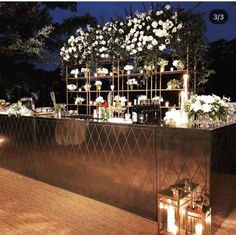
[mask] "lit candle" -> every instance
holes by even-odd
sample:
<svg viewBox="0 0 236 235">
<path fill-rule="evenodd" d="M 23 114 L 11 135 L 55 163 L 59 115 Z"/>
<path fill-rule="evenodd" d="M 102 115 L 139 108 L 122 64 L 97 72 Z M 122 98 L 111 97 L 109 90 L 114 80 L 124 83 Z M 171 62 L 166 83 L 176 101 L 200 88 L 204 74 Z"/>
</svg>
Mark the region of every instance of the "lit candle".
<svg viewBox="0 0 236 235">
<path fill-rule="evenodd" d="M 169 101 L 166 101 L 165 103 L 165 107 L 169 107 Z"/>
<path fill-rule="evenodd" d="M 174 235 L 176 234 L 175 216 L 175 211 L 173 206 L 169 206 L 167 212 L 167 232 L 168 232 Z"/>
<path fill-rule="evenodd" d="M 132 103 L 130 102 L 128 102 L 128 106 L 131 107 Z"/>
<path fill-rule="evenodd" d="M 130 75 L 131 71 L 129 70 L 128 69 L 127 74 Z"/>
<path fill-rule="evenodd" d="M 140 73 L 143 73 L 143 70 L 141 70 Z"/>
<path fill-rule="evenodd" d="M 114 85 L 110 85 L 110 88 L 113 92 L 114 88 Z"/>
<path fill-rule="evenodd" d="M 90 105 L 93 105 L 93 101 L 90 101 Z"/>
<path fill-rule="evenodd" d="M 81 90 L 83 89 L 79 88 L 79 92 L 83 91 Z"/>
<path fill-rule="evenodd" d="M 198 235 L 202 235 L 203 228 L 202 224 L 196 224 L 195 227 L 195 234 Z"/>
<path fill-rule="evenodd" d="M 114 73 L 110 72 L 110 76 L 114 75 L 112 74 Z"/>
<path fill-rule="evenodd" d="M 184 74 L 183 77 L 183 84 L 185 95 L 185 96 L 186 101 L 188 97 L 188 83 L 189 75 L 188 74 Z"/>
<path fill-rule="evenodd" d="M 98 76 L 97 73 L 94 73 L 94 77 L 97 77 Z"/>
<path fill-rule="evenodd" d="M 180 93 L 180 98 L 181 110 L 184 110 L 184 105 L 186 100 L 185 99 L 186 95 L 185 97 L 185 93 L 186 92 L 182 91 Z"/>
<path fill-rule="evenodd" d="M 170 71 L 174 71 L 174 68 L 172 67 L 171 66 Z"/>
</svg>

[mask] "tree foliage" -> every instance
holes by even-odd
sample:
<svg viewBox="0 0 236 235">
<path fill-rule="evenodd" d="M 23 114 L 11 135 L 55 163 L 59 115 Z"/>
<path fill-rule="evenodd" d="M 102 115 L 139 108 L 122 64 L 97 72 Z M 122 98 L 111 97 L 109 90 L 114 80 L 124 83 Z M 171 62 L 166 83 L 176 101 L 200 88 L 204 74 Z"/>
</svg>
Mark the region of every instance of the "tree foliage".
<svg viewBox="0 0 236 235">
<path fill-rule="evenodd" d="M 39 78 L 40 70 L 36 69 L 36 63 L 40 63 L 42 65 L 50 63 L 55 63 L 59 64 L 57 54 L 58 54 L 63 42 L 63 38 L 71 32 L 76 30 L 80 26 L 84 26 L 88 23 L 94 24 L 96 22 L 94 18 L 88 14 L 80 17 L 74 16 L 73 18 L 65 19 L 60 23 L 55 23 L 51 14 L 57 8 L 70 10 L 75 13 L 77 8 L 77 4 L 72 2 L 65 3 L 59 2 L 7 2 L 5 3 L 0 3 L 0 90 L 1 98 L 7 98 L 13 101 L 23 96 L 30 96 L 32 91 L 40 89 L 42 95 L 42 89 L 39 87 L 45 85 L 47 88 L 47 92 L 53 88 L 53 81 L 51 81 L 51 85 L 45 83 L 45 79 Z M 55 70 L 54 79 L 59 81 L 56 82 L 60 84 L 59 70 Z M 42 84 L 37 88 L 38 81 Z M 48 72 L 45 70 L 44 74 Z M 38 80 L 35 79 L 39 76 Z"/>
</svg>

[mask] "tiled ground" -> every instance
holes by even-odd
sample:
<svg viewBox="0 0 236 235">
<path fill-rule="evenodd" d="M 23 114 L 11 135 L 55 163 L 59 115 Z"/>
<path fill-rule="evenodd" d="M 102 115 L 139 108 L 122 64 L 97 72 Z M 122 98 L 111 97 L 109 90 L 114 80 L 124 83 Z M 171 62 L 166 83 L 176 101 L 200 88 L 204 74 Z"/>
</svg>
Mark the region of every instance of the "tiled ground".
<svg viewBox="0 0 236 235">
<path fill-rule="evenodd" d="M 236 208 L 229 216 L 215 234 L 216 235 L 236 235 Z"/>
<path fill-rule="evenodd" d="M 156 223 L 130 213 L 111 206 L 77 194 L 58 188 L 0 168 L 0 234 L 7 235 L 80 235 L 157 235 L 157 230 Z M 236 208 L 221 227 L 215 235 L 236 235 Z"/>
</svg>

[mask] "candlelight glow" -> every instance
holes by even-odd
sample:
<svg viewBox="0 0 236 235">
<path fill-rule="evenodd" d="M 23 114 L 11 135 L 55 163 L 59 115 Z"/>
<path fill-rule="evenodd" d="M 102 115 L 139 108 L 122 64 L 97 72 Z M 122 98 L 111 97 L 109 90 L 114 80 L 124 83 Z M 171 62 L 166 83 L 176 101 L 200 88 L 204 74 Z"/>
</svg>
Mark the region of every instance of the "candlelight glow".
<svg viewBox="0 0 236 235">
<path fill-rule="evenodd" d="M 195 229 L 195 231 L 196 235 L 202 235 L 203 228 L 202 224 L 196 224 Z"/>
<path fill-rule="evenodd" d="M 173 206 L 169 206 L 167 212 L 167 232 L 169 232 L 173 234 L 176 234 L 175 216 L 175 211 Z"/>
</svg>

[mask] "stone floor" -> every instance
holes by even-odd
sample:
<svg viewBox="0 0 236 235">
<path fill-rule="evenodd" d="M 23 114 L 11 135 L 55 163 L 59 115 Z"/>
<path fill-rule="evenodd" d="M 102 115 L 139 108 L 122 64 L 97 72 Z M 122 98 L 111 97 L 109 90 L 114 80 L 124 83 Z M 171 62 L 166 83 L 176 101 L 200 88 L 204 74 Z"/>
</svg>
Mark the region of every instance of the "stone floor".
<svg viewBox="0 0 236 235">
<path fill-rule="evenodd" d="M 157 230 L 156 223 L 133 214 L 83 196 L 58 188 L 0 168 L 0 234 L 7 235 L 54 235 L 52 234 L 61 235 L 137 235 L 157 235 Z M 236 235 L 236 209 L 229 217 L 215 235 Z"/>
</svg>

